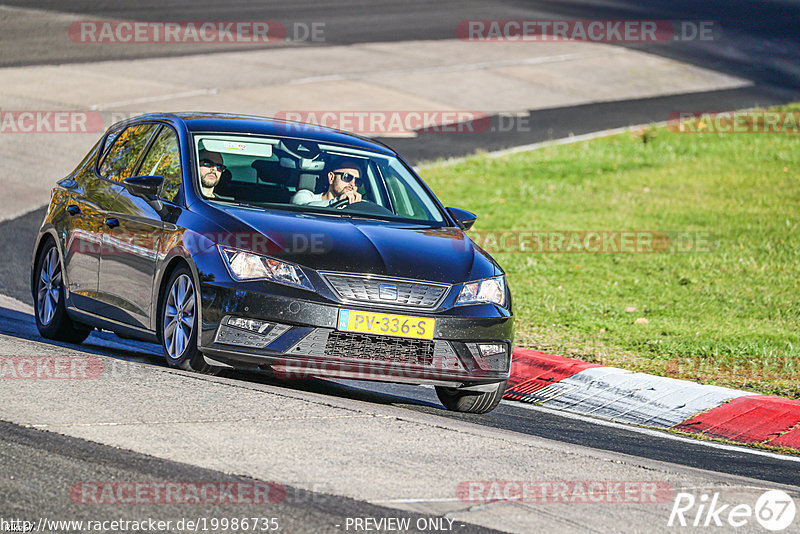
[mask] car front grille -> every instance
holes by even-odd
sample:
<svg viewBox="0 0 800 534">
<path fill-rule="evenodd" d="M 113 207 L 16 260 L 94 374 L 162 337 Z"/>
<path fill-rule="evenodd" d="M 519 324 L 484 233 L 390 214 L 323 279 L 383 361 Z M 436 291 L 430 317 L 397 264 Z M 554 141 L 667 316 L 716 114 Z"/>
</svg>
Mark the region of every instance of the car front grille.
<svg viewBox="0 0 800 534">
<path fill-rule="evenodd" d="M 434 341 L 351 333 L 336 331 L 332 331 L 328 336 L 325 348 L 325 356 L 346 359 L 357 359 L 420 365 L 429 365 L 433 362 L 434 348 Z"/>
<path fill-rule="evenodd" d="M 449 289 L 448 285 L 414 281 L 402 281 L 386 278 L 377 278 L 355 275 L 324 273 L 322 275 L 340 299 L 344 302 L 350 302 L 371 303 L 392 306 L 400 306 L 432 309 L 436 307 Z"/>
</svg>

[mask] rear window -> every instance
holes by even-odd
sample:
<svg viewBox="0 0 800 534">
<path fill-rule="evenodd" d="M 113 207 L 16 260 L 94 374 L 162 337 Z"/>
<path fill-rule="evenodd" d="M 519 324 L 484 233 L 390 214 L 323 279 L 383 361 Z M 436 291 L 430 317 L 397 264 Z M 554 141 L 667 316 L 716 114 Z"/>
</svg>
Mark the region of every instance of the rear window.
<svg viewBox="0 0 800 534">
<path fill-rule="evenodd" d="M 105 152 L 98 167 L 99 174 L 104 178 L 115 181 L 121 181 L 132 176 L 136 164 L 141 154 L 157 125 L 150 123 L 129 126 L 118 134 L 114 134 L 113 144 L 105 143 L 109 147 Z"/>
</svg>

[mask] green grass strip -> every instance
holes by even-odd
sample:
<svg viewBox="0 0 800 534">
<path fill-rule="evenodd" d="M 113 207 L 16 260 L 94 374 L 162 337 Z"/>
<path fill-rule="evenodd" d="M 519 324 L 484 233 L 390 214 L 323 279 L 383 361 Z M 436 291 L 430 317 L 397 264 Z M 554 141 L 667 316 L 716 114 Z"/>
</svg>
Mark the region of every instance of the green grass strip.
<svg viewBox="0 0 800 534">
<path fill-rule="evenodd" d="M 473 234 L 507 271 L 514 298 L 518 345 L 633 370 L 795 398 L 800 397 L 800 133 L 678 133 L 666 128 L 647 128 L 641 131 L 499 157 L 478 154 L 456 164 L 427 166 L 421 173 L 445 205 L 467 209 L 479 215 Z M 588 252 L 598 241 L 585 241 L 590 231 L 612 236 L 623 230 L 653 237 L 651 253 L 628 242 L 624 251 Z M 520 251 L 520 235 L 528 250 Z M 782 109 L 800 112 L 800 105 Z"/>
</svg>

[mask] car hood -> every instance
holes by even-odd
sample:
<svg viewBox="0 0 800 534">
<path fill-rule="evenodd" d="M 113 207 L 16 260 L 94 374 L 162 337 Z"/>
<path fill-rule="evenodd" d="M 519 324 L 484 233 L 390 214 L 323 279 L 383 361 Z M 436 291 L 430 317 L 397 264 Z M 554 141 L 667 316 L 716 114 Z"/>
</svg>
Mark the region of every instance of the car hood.
<svg viewBox="0 0 800 534">
<path fill-rule="evenodd" d="M 451 284 L 494 276 L 503 272 L 486 252 L 474 245 L 461 229 L 449 227 L 424 227 L 420 225 L 323 214 L 254 209 L 236 206 L 218 206 L 220 218 L 215 221 L 229 232 L 220 244 L 264 254 L 317 270 L 371 274 L 431 281 Z"/>
</svg>

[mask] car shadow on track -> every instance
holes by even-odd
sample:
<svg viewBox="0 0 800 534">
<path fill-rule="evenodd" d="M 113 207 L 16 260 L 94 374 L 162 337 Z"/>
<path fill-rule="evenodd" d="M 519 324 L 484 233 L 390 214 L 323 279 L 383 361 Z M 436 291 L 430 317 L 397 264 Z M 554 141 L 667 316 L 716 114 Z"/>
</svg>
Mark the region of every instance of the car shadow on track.
<svg viewBox="0 0 800 534">
<path fill-rule="evenodd" d="M 432 390 L 407 386 L 366 382 L 338 381 L 319 378 L 297 379 L 282 379 L 262 373 L 224 369 L 219 375 L 226 378 L 337 397 L 385 405 L 403 405 L 416 407 L 443 408 L 431 396 Z M 0 334 L 30 341 L 81 351 L 85 353 L 104 356 L 132 363 L 141 363 L 158 367 L 167 367 L 160 345 L 134 340 L 121 338 L 109 331 L 94 331 L 82 344 L 73 344 L 55 341 L 44 338 L 38 332 L 33 316 L 28 313 L 0 306 Z M 4 355 L 0 348 L 0 357 Z"/>
<path fill-rule="evenodd" d="M 239 371 L 234 372 L 226 371 L 230 377 L 274 386 L 291 388 L 297 390 L 380 404 L 406 405 L 444 409 L 441 405 L 429 399 L 425 392 L 414 386 L 405 386 L 387 383 L 367 382 L 321 378 L 297 379 L 281 379 L 265 374 L 253 372 Z"/>
</svg>

